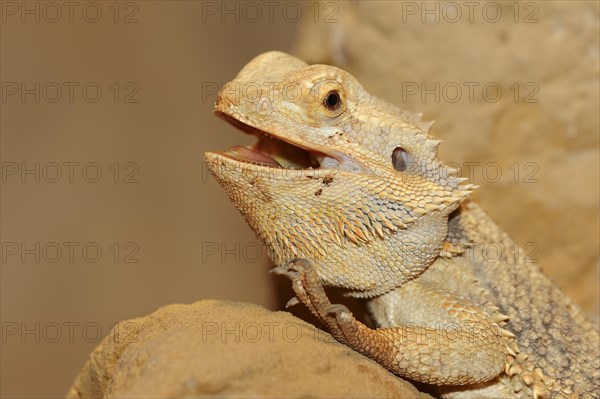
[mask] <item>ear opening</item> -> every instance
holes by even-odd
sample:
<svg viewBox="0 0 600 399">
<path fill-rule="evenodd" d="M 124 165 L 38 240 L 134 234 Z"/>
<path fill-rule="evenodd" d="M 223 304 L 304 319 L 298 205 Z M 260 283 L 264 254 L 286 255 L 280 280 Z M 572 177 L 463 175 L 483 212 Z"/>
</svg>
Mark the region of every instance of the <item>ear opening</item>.
<svg viewBox="0 0 600 399">
<path fill-rule="evenodd" d="M 406 171 L 410 167 L 411 159 L 412 159 L 410 155 L 406 150 L 401 147 L 396 147 L 393 151 L 391 156 L 394 169 L 400 172 Z"/>
</svg>

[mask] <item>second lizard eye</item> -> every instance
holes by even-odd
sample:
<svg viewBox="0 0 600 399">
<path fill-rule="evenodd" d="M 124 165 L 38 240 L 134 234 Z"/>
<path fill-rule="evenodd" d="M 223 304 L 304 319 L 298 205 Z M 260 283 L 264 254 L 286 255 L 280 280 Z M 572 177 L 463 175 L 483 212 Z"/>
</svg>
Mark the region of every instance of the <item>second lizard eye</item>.
<svg viewBox="0 0 600 399">
<path fill-rule="evenodd" d="M 331 110 L 336 110 L 340 108 L 342 102 L 341 99 L 339 92 L 335 90 L 331 90 L 333 91 L 328 92 L 323 102 L 325 106 L 326 107 Z"/>
</svg>

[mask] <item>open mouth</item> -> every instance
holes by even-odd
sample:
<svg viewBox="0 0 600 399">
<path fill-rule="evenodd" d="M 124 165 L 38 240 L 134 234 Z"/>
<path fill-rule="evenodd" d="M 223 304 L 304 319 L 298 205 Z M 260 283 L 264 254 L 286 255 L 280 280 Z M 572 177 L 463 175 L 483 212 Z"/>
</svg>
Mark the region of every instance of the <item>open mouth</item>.
<svg viewBox="0 0 600 399">
<path fill-rule="evenodd" d="M 259 140 L 251 146 L 235 146 L 219 153 L 237 161 L 243 162 L 266 167 L 288 169 L 320 169 L 326 160 L 337 162 L 332 158 L 322 153 L 298 146 L 289 142 L 283 140 L 271 134 L 240 121 L 222 112 L 215 112 L 219 117 L 225 120 L 233 126 L 246 133 L 256 136 Z"/>
</svg>

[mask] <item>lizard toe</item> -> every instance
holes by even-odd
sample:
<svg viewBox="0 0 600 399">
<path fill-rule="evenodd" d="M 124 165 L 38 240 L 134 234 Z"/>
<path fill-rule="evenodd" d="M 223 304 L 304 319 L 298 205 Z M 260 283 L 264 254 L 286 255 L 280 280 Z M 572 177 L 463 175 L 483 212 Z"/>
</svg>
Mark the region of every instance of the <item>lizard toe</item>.
<svg viewBox="0 0 600 399">
<path fill-rule="evenodd" d="M 286 309 L 294 306 L 299 304 L 300 302 L 298 298 L 294 296 L 295 297 L 290 298 L 290 300 L 286 303 L 285 307 Z"/>
<path fill-rule="evenodd" d="M 278 275 L 282 275 L 288 277 L 291 281 L 298 279 L 300 275 L 300 273 L 294 269 L 288 266 L 279 266 L 269 270 L 269 273 L 272 273 Z"/>
<path fill-rule="evenodd" d="M 299 272 L 311 269 L 311 263 L 308 259 L 297 258 L 289 262 L 288 267 L 293 268 Z"/>
<path fill-rule="evenodd" d="M 331 315 L 333 315 L 337 318 L 340 318 L 345 319 L 352 315 L 352 314 L 348 308 L 344 305 L 340 304 L 333 304 L 327 308 L 327 313 Z"/>
</svg>

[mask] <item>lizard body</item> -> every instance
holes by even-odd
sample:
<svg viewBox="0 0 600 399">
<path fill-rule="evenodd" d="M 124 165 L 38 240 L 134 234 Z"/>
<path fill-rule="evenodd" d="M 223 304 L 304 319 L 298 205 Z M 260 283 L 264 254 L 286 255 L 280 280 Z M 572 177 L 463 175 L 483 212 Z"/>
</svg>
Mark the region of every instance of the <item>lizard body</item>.
<svg viewBox="0 0 600 399">
<path fill-rule="evenodd" d="M 431 124 L 420 122 L 420 115 L 405 112 L 367 93 L 349 73 L 327 65 L 311 65 L 281 52 L 269 52 L 256 57 L 218 95 L 214 113 L 244 131 L 258 136 L 258 142 L 250 147 L 235 147 L 223 152 L 209 152 L 204 156 L 208 167 L 264 244 L 278 272 L 291 278 L 296 295 L 327 327 L 335 338 L 377 361 L 397 375 L 440 387 L 439 394 L 448 397 L 593 396 L 598 387 L 598 333 L 581 315 L 578 309 L 538 270 L 521 258 L 511 259 L 507 252 L 523 254 L 475 204 L 464 201 L 474 188 L 437 158 L 438 142 L 427 133 Z M 330 304 L 322 285 L 344 287 L 350 295 L 365 298 L 378 328 L 373 330 L 356 320 L 344 306 Z M 479 250 L 487 244 L 499 245 L 500 255 L 493 260 Z"/>
</svg>

